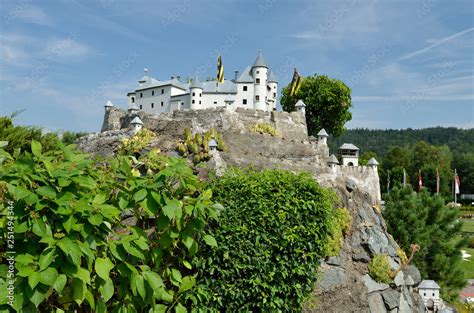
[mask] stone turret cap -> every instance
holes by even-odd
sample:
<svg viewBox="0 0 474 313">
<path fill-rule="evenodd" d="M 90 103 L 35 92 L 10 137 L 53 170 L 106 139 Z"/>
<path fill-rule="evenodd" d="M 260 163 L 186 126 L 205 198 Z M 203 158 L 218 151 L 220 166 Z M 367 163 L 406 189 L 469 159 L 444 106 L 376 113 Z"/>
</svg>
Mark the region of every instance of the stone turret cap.
<svg viewBox="0 0 474 313">
<path fill-rule="evenodd" d="M 306 107 L 305 103 L 300 99 L 300 101 L 299 99 L 295 105 L 295 107 Z"/>
<path fill-rule="evenodd" d="M 253 67 L 263 67 L 268 68 L 263 57 L 261 50 L 259 50 L 259 52 L 255 61 L 253 65 Z"/>
<path fill-rule="evenodd" d="M 194 76 L 196 77 L 192 80 L 191 86 L 190 84 L 190 89 L 193 88 L 198 88 L 203 89 L 203 86 L 201 82 L 200 81 L 198 76 Z"/>
<path fill-rule="evenodd" d="M 322 129 L 318 132 L 317 136 L 325 137 L 329 137 L 329 136 L 325 130 L 324 128 Z"/>
<path fill-rule="evenodd" d="M 368 165 L 373 166 L 379 165 L 378 161 L 374 158 L 373 157 L 368 161 Z"/>
<path fill-rule="evenodd" d="M 270 68 L 268 75 L 268 80 L 269 84 L 271 82 L 277 83 L 278 82 L 276 77 L 273 71 Z"/>
<path fill-rule="evenodd" d="M 114 106 L 112 102 L 109 100 L 108 100 L 105 105 L 105 107 L 113 107 Z"/>
<path fill-rule="evenodd" d="M 328 164 L 339 164 L 339 162 L 335 155 L 333 154 L 328 158 L 327 163 Z"/>
<path fill-rule="evenodd" d="M 440 287 L 435 281 L 431 280 L 423 280 L 418 287 L 420 289 L 440 289 Z"/>
<path fill-rule="evenodd" d="M 208 144 L 209 148 L 216 148 L 218 146 L 216 141 L 212 138 L 209 142 Z"/>
<path fill-rule="evenodd" d="M 353 144 L 351 143 L 345 143 L 339 147 L 339 150 L 361 150 Z"/>
<path fill-rule="evenodd" d="M 129 123 L 132 125 L 143 125 L 143 123 L 141 119 L 137 116 Z"/>
</svg>

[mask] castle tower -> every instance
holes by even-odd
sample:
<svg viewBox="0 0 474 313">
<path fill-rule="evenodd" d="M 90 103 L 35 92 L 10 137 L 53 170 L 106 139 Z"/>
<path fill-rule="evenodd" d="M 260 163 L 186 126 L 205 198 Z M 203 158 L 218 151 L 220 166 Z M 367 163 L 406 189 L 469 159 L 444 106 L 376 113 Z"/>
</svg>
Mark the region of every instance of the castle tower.
<svg viewBox="0 0 474 313">
<path fill-rule="evenodd" d="M 278 83 L 276 77 L 271 69 L 268 72 L 268 82 L 267 87 L 268 85 L 267 92 L 268 101 L 270 104 L 271 108 L 268 109 L 275 110 L 276 110 L 276 106 L 278 94 Z"/>
<path fill-rule="evenodd" d="M 105 110 L 106 112 L 110 111 L 111 108 L 114 107 L 114 106 L 110 100 L 108 100 L 105 105 L 104 104 Z"/>
<path fill-rule="evenodd" d="M 332 172 L 335 172 L 336 170 L 337 165 L 339 165 L 339 161 L 338 160 L 334 154 L 333 154 L 328 158 L 327 163 L 329 167 L 330 167 Z"/>
<path fill-rule="evenodd" d="M 190 86 L 190 109 L 200 109 L 201 107 L 202 99 L 203 87 L 197 75 L 196 76 L 193 80 Z"/>
<path fill-rule="evenodd" d="M 320 143 L 324 145 L 327 145 L 327 139 L 329 136 L 325 130 L 324 128 L 320 130 L 317 135 L 318 141 L 318 143 Z"/>
<path fill-rule="evenodd" d="M 267 109 L 266 99 L 267 95 L 268 71 L 268 67 L 265 62 L 260 50 L 259 53 L 252 67 L 252 76 L 254 79 L 254 109 L 266 111 Z"/>
<path fill-rule="evenodd" d="M 379 165 L 378 161 L 374 158 L 373 157 L 368 161 L 368 165 L 376 172 L 377 172 L 378 166 Z"/>
<path fill-rule="evenodd" d="M 131 126 L 134 133 L 136 133 L 140 130 L 141 130 L 143 126 L 143 122 L 141 120 L 137 115 L 130 123 L 130 127 Z"/>
<path fill-rule="evenodd" d="M 304 102 L 300 99 L 300 101 L 299 99 L 295 105 L 296 111 L 299 112 L 303 112 L 301 113 L 305 114 L 305 108 L 306 106 Z"/>
</svg>

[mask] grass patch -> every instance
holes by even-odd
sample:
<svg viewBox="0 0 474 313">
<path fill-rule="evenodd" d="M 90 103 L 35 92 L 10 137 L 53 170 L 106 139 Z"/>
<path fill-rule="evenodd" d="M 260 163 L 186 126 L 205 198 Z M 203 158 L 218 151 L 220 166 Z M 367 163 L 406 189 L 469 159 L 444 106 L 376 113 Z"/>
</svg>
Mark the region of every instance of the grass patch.
<svg viewBox="0 0 474 313">
<path fill-rule="evenodd" d="M 465 232 L 469 232 L 474 233 L 474 220 L 472 219 L 462 219 L 463 224 L 462 231 Z"/>
<path fill-rule="evenodd" d="M 470 279 L 474 279 L 474 249 L 472 248 L 465 248 L 462 250 L 465 250 L 469 255 L 470 253 L 471 257 L 465 261 L 463 260 L 461 264 L 464 269 L 466 274 L 466 278 Z"/>
</svg>

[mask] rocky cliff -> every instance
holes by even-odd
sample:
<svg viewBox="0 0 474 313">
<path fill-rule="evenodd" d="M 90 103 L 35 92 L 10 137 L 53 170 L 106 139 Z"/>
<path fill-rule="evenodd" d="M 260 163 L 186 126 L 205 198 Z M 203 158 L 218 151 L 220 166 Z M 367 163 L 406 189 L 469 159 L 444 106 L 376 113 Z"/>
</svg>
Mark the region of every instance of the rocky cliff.
<svg viewBox="0 0 474 313">
<path fill-rule="evenodd" d="M 329 168 L 326 163 L 329 153 L 327 145 L 307 135 L 305 119 L 303 113 L 267 112 L 240 109 L 235 111 L 220 108 L 205 110 L 193 111 L 186 110 L 157 115 L 152 115 L 141 112 L 137 113 L 145 127 L 156 133 L 156 138 L 150 145 L 160 148 L 164 153 L 175 154 L 177 143 L 181 140 L 185 127 L 195 132 L 202 132 L 212 127 L 221 132 L 227 147 L 226 152 L 214 152 L 212 160 L 208 162 L 208 167 L 221 172 L 230 166 L 244 167 L 251 166 L 259 168 L 280 168 L 295 171 L 309 171 L 321 185 L 336 191 L 345 207 L 350 211 L 352 218 L 352 227 L 339 256 L 324 260 L 321 265 L 321 277 L 315 287 L 314 294 L 305 306 L 304 312 L 424 312 L 424 308 L 414 289 L 421 280 L 419 272 L 415 267 L 409 266 L 399 273 L 390 285 L 377 283 L 368 276 L 368 263 L 376 254 L 387 254 L 393 271 L 400 267 L 400 260 L 397 255 L 398 245 L 388 233 L 380 211 L 380 198 L 379 177 L 376 169 L 364 166 L 354 167 L 337 166 L 334 170 Z M 113 155 L 117 150 L 122 139 L 133 134 L 128 124 L 136 114 L 131 114 L 117 108 L 108 108 L 104 119 L 103 132 L 81 138 L 78 144 L 79 148 L 92 154 Z M 277 137 L 253 132 L 249 129 L 259 123 L 269 123 L 282 135 Z"/>
</svg>

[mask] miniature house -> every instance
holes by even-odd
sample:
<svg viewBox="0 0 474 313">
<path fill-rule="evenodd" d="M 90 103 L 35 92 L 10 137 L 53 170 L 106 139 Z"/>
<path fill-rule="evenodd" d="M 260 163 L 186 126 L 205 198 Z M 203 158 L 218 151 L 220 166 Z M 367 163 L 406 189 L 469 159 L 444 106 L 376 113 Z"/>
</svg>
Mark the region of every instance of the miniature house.
<svg viewBox="0 0 474 313">
<path fill-rule="evenodd" d="M 108 100 L 105 105 L 105 107 L 104 105 L 106 111 L 107 111 L 111 108 L 114 107 L 114 106 L 110 100 Z"/>
<path fill-rule="evenodd" d="M 212 138 L 209 142 L 208 146 L 210 151 L 215 151 L 217 150 L 217 146 L 218 146 L 216 141 L 213 139 Z"/>
<path fill-rule="evenodd" d="M 295 105 L 296 111 L 299 112 L 305 113 L 305 109 L 306 105 L 305 104 L 302 100 L 298 100 L 296 104 Z"/>
<path fill-rule="evenodd" d="M 128 112 L 131 114 L 137 114 L 139 109 L 137 104 L 135 103 L 131 103 L 128 108 Z"/>
<path fill-rule="evenodd" d="M 376 159 L 372 157 L 368 162 L 368 165 L 375 171 L 377 171 L 379 163 L 378 163 Z"/>
<path fill-rule="evenodd" d="M 339 162 L 335 155 L 333 154 L 328 158 L 327 163 L 328 165 L 334 173 L 335 169 L 336 171 L 336 167 L 339 163 Z"/>
<path fill-rule="evenodd" d="M 329 136 L 325 130 L 324 128 L 320 130 L 317 135 L 318 142 L 324 145 L 327 145 L 327 139 Z"/>
<path fill-rule="evenodd" d="M 139 131 L 143 126 L 143 122 L 141 120 L 137 115 L 130 123 L 130 124 L 132 128 L 135 133 Z"/>
<path fill-rule="evenodd" d="M 338 152 L 341 159 L 342 165 L 347 166 L 358 166 L 359 152 L 360 149 L 354 145 L 350 143 L 344 143 L 343 145 L 339 147 Z"/>
<path fill-rule="evenodd" d="M 418 287 L 418 292 L 422 299 L 426 308 L 428 309 L 428 312 L 435 312 L 439 310 L 441 306 L 441 301 L 439 291 L 440 293 L 440 287 L 435 281 L 431 280 L 423 280 Z"/>
</svg>

